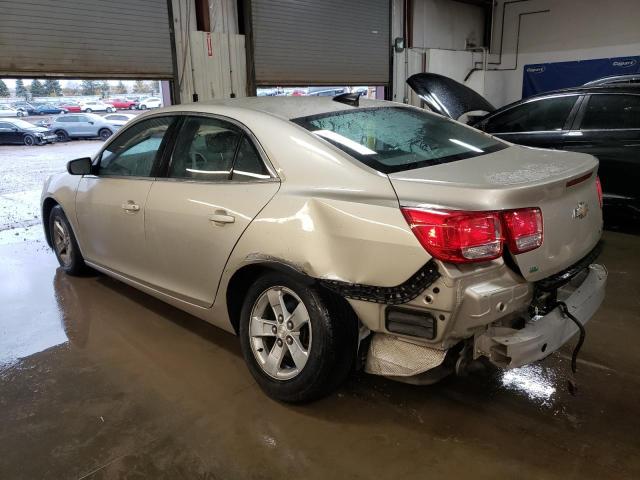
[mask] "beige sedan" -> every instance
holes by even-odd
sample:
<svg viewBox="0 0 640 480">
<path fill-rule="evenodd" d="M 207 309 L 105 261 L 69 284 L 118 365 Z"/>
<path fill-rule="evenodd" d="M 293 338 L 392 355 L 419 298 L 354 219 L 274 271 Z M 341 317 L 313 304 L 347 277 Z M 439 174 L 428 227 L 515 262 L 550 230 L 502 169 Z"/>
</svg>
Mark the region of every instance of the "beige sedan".
<svg viewBox="0 0 640 480">
<path fill-rule="evenodd" d="M 45 233 L 62 267 L 70 275 L 92 267 L 239 336 L 247 365 L 260 386 L 275 399 L 291 402 L 308 401 L 333 391 L 354 368 L 412 383 L 430 383 L 482 360 L 509 369 L 549 356 L 572 337 L 594 315 L 604 296 L 606 269 L 594 263 L 603 226 L 596 160 L 588 155 L 517 147 L 458 123 L 412 107 L 345 94 L 332 98 L 262 97 L 168 107 L 135 118 L 109 140 L 95 157 L 69 161 L 68 172 L 50 177 L 44 185 L 42 205 Z"/>
</svg>

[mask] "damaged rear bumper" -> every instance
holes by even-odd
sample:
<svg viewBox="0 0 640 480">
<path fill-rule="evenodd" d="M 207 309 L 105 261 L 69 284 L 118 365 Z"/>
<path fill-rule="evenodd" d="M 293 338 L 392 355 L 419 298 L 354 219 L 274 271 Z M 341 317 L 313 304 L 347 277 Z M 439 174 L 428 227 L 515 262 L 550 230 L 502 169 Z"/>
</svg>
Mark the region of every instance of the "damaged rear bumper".
<svg viewBox="0 0 640 480">
<path fill-rule="evenodd" d="M 561 313 L 560 308 L 556 308 L 546 315 L 529 320 L 523 328 L 518 330 L 502 327 L 490 327 L 483 333 L 475 337 L 474 346 L 474 358 L 485 357 L 498 366 L 505 368 L 513 368 L 525 365 L 541 359 L 556 351 L 578 332 L 578 327 Z M 604 299 L 607 276 L 606 268 L 597 264 L 593 264 L 588 267 L 588 273 L 579 285 L 568 284 L 558 290 L 558 299 L 565 302 L 570 312 L 584 325 L 592 318 Z"/>
</svg>

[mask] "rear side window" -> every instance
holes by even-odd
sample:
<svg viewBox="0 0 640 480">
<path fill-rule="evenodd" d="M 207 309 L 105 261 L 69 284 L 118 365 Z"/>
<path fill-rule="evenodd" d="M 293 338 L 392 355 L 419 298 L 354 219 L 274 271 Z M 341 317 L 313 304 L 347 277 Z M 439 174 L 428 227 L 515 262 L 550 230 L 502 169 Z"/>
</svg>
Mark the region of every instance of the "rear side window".
<svg viewBox="0 0 640 480">
<path fill-rule="evenodd" d="M 508 110 L 489 119 L 485 125 L 485 131 L 492 133 L 512 133 L 542 131 L 549 131 L 562 130 L 574 104 L 578 96 L 563 96 L 532 101 L 519 105 Z"/>
<path fill-rule="evenodd" d="M 295 119 L 293 121 L 334 145 L 367 165 L 383 173 L 391 173 L 476 157 L 506 148 L 506 144 L 476 130 L 435 114 L 408 107 L 382 107 L 341 111 Z"/>
<path fill-rule="evenodd" d="M 236 150 L 242 135 L 238 128 L 233 124 L 217 119 L 202 117 L 188 117 L 181 128 L 171 162 L 169 177 L 194 179 L 206 181 L 212 181 L 229 180 Z"/>
<path fill-rule="evenodd" d="M 591 94 L 580 128 L 584 130 L 593 129 L 635 129 L 640 128 L 640 96 L 634 95 L 612 94 L 613 95 L 601 94 Z"/>
<path fill-rule="evenodd" d="M 248 137 L 244 136 L 239 146 L 233 169 L 233 180 L 244 181 L 249 181 L 259 179 L 268 179 L 270 176 L 264 164 L 255 147 Z"/>
</svg>

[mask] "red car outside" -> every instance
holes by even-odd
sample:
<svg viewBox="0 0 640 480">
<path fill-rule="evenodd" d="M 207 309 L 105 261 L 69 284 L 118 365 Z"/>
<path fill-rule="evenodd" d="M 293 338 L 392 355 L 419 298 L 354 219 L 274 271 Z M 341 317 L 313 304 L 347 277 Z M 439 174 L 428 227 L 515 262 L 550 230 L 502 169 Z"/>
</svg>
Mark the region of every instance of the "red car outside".
<svg viewBox="0 0 640 480">
<path fill-rule="evenodd" d="M 117 109 L 127 109 L 132 110 L 137 108 L 138 103 L 137 101 L 119 98 L 114 98 L 106 101 L 105 103 L 108 103 L 112 105 Z"/>
<path fill-rule="evenodd" d="M 80 104 L 76 103 L 61 103 L 59 108 L 64 108 L 67 112 L 72 113 L 80 113 L 81 109 Z"/>
</svg>

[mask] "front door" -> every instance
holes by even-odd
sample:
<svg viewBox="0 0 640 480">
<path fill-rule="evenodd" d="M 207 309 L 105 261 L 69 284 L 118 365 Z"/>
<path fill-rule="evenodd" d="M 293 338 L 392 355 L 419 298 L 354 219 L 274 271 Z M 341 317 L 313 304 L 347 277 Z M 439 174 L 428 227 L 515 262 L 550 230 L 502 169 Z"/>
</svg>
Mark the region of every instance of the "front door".
<svg viewBox="0 0 640 480">
<path fill-rule="evenodd" d="M 76 198 L 76 212 L 82 251 L 87 260 L 110 269 L 134 279 L 144 279 L 148 270 L 145 240 L 144 222 L 146 202 L 168 137 L 168 132 L 176 118 L 171 116 L 149 118 L 127 129 L 105 148 L 98 157 L 95 175 L 84 176 L 80 181 Z"/>
<path fill-rule="evenodd" d="M 151 276 L 156 287 L 181 299 L 203 307 L 212 306 L 223 269 L 234 246 L 248 225 L 279 189 L 279 181 L 267 168 L 262 155 L 248 132 L 233 123 L 209 116 L 189 116 L 183 121 L 165 178 L 158 178 L 152 186 L 146 206 L 145 216 L 148 251 L 153 258 Z"/>
<path fill-rule="evenodd" d="M 23 134 L 20 132 L 18 132 L 18 128 L 10 122 L 0 122 L 0 144 L 22 143 L 22 138 Z"/>
</svg>

